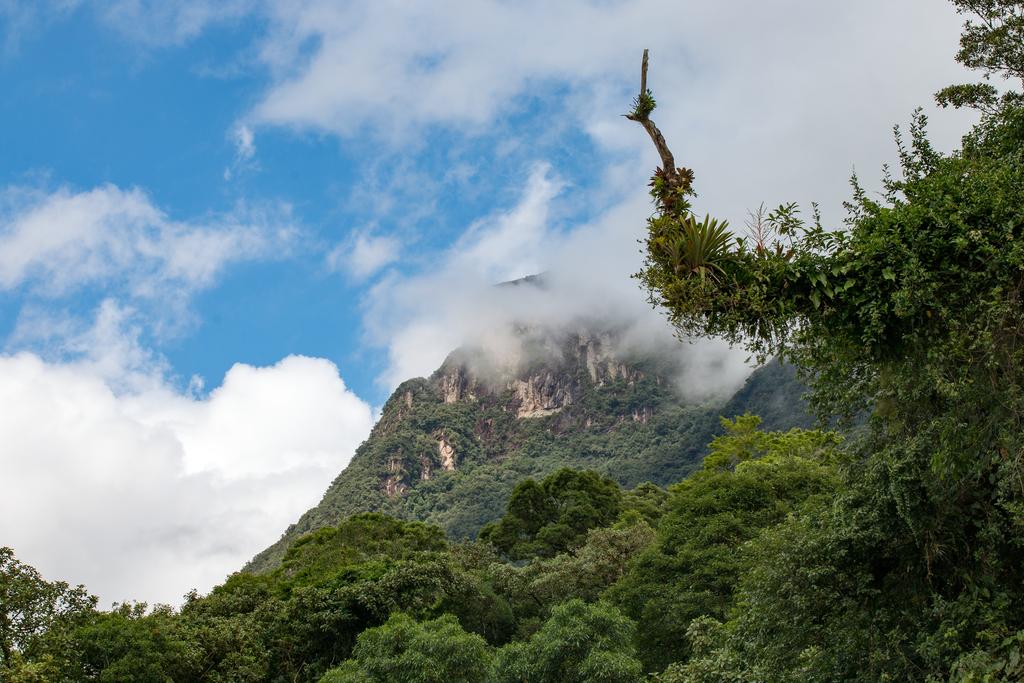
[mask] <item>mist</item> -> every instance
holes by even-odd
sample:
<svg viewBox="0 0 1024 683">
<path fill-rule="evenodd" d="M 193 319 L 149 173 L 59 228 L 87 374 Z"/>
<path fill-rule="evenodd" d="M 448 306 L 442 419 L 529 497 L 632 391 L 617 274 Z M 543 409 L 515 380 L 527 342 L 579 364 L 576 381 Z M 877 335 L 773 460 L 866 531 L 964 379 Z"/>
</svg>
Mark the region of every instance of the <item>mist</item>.
<svg viewBox="0 0 1024 683">
<path fill-rule="evenodd" d="M 651 210 L 649 196 L 639 191 L 591 222 L 559 228 L 553 219 L 565 188 L 547 165 L 538 164 L 533 170 L 517 203 L 508 210 L 497 212 L 471 225 L 453 246 L 416 275 L 406 276 L 391 272 L 375 285 L 364 309 L 369 343 L 386 349 L 388 365 L 379 382 L 389 391 L 408 378 L 430 375 L 456 347 L 473 347 L 485 366 L 477 368 L 481 377 L 507 366 L 527 361 L 543 347 L 557 354 L 558 343 L 537 343 L 536 335 L 523 335 L 523 329 L 536 328 L 552 340 L 584 330 L 613 331 L 614 356 L 674 359 L 677 386 L 685 397 L 696 400 L 729 393 L 739 386 L 752 369 L 745 352 L 715 339 L 678 339 L 662 311 L 652 307 L 638 282 L 630 276 L 643 265 L 638 241 Z M 498 285 L 540 273 L 543 277 L 515 285 Z"/>
</svg>

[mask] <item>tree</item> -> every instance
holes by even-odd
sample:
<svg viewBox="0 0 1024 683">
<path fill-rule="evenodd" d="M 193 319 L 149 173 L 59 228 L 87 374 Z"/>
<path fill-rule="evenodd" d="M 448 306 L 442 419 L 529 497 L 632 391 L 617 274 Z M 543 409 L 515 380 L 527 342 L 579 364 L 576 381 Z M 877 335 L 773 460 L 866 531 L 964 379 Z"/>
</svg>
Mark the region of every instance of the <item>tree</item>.
<svg viewBox="0 0 1024 683">
<path fill-rule="evenodd" d="M 1024 84 L 1024 27 L 1024 10 L 1019 2 L 1008 0 L 952 0 L 959 13 L 973 15 L 965 24 L 957 59 L 966 66 L 982 71 L 985 82 L 950 86 L 940 91 L 936 97 L 941 106 L 972 107 L 994 114 L 1001 104 L 1011 105 L 1020 101 L 1020 95 L 1012 90 L 1004 93 L 1001 102 L 998 90 L 988 82 L 994 76 L 1009 80 L 1015 78 Z"/>
<path fill-rule="evenodd" d="M 639 683 L 643 678 L 640 662 L 636 659 L 632 643 L 635 625 L 615 608 L 606 604 L 588 604 L 576 598 L 557 607 L 543 627 L 527 641 L 510 644 L 498 651 L 495 668 L 495 680 L 499 683 L 618 683 Z"/>
<path fill-rule="evenodd" d="M 335 577 L 317 584 L 295 587 L 287 600 L 273 630 L 271 671 L 274 676 L 299 671 L 301 680 L 314 680 L 335 664 L 351 656 L 359 635 L 364 630 L 382 625 L 394 612 L 403 611 L 420 618 L 435 617 L 449 592 L 465 593 L 467 589 L 464 585 L 470 578 L 459 572 L 445 556 L 398 561 L 376 560 L 347 566 Z"/>
<path fill-rule="evenodd" d="M 482 683 L 489 680 L 492 653 L 481 636 L 464 632 L 455 616 L 446 615 L 434 620 L 418 623 L 405 614 L 394 614 L 384 625 L 364 631 L 359 637 L 351 659 L 343 665 L 328 672 L 320 679 L 320 683 L 388 683 L 392 681 L 402 681 L 406 683 Z"/>
<path fill-rule="evenodd" d="M 584 544 L 567 553 L 562 553 L 552 558 L 536 558 L 524 566 L 518 567 L 499 562 L 492 563 L 487 569 L 488 579 L 495 589 L 511 606 L 517 628 L 517 636 L 521 638 L 529 637 L 538 630 L 549 616 L 552 608 L 573 598 L 595 603 L 603 591 L 623 577 L 632 559 L 653 541 L 654 531 L 646 521 L 635 513 L 626 513 L 626 518 L 613 526 L 589 530 Z"/>
<path fill-rule="evenodd" d="M 164 683 L 171 680 L 197 680 L 202 672 L 194 658 L 196 652 L 172 609 L 166 606 L 158 606 L 148 613 L 146 603 L 120 604 L 109 612 L 95 614 L 72 634 L 73 651 L 77 653 L 70 668 L 78 676 L 103 683 Z"/>
<path fill-rule="evenodd" d="M 291 680 L 316 680 L 337 663 L 351 657 L 361 632 L 383 625 L 393 613 L 403 612 L 416 619 L 432 619 L 446 612 L 466 616 L 467 627 L 477 629 L 501 642 L 511 629 L 504 621 L 503 604 L 447 552 L 448 544 L 439 528 L 416 522 L 405 522 L 377 514 L 360 514 L 342 521 L 338 526 L 320 530 L 299 539 L 291 547 L 280 570 L 273 575 L 279 609 L 266 620 L 269 677 Z M 483 606 L 493 611 L 489 614 L 475 614 L 472 608 Z"/>
<path fill-rule="evenodd" d="M 43 656 L 49 644 L 58 641 L 93 610 L 98 600 L 82 586 L 72 587 L 63 581 L 48 582 L 32 567 L 17 560 L 11 548 L 1 547 L 0 552 L 0 673 L 9 672 L 23 661 Z"/>
<path fill-rule="evenodd" d="M 700 620 L 706 650 L 679 671 L 682 680 L 941 680 L 958 671 L 1016 667 L 1011 658 L 1024 626 L 1024 571 L 1019 562 L 1024 536 L 1024 374 L 1024 115 L 1019 92 L 984 101 L 982 121 L 964 138 L 962 150 L 943 156 L 928 143 L 924 115 L 915 114 L 907 141 L 897 130 L 901 177 L 884 174 L 882 199 L 871 199 L 855 179 L 847 230 L 827 231 L 816 215 L 805 222 L 794 204 L 755 214 L 748 234 L 719 243 L 707 275 L 691 269 L 670 241 L 690 238 L 685 225 L 695 219 L 687 202 L 676 200 L 680 186 L 692 197 L 689 184 L 653 181 L 659 212 L 648 225 L 647 260 L 639 278 L 681 333 L 723 336 L 764 357 L 780 353 L 797 364 L 812 389 L 811 403 L 822 417 L 871 414 L 869 433 L 849 445 L 840 493 L 832 503 L 814 506 L 769 529 L 751 543 L 752 564 L 740 578 L 736 606 L 719 628 Z M 957 8 L 974 12 L 978 23 L 967 22 L 959 59 L 989 75 L 1017 77 L 1024 72 L 1020 19 L 1024 2 L 963 2 Z M 634 114 L 650 133 L 650 107 L 636 106 Z"/>
<path fill-rule="evenodd" d="M 1008 454 L 1020 453 L 1019 428 L 1024 412 L 1019 338 L 1024 328 L 1020 278 L 1024 249 L 1019 245 L 1024 214 L 1021 185 L 1021 108 L 1008 105 L 971 132 L 960 152 L 943 157 L 927 141 L 924 115 L 915 115 L 908 144 L 897 136 L 903 178 L 885 177 L 885 203 L 876 202 L 856 184 L 848 231 L 826 231 L 817 219 L 805 223 L 795 205 L 785 205 L 754 220 L 749 236 L 719 241 L 713 253 L 701 251 L 698 237 L 688 236 L 692 171 L 657 169 L 652 185 L 660 212 L 648 223 L 647 260 L 639 278 L 682 334 L 717 335 L 746 346 L 762 358 L 781 353 L 797 364 L 812 389 L 813 404 L 821 415 L 853 416 L 876 407 L 886 429 L 904 434 L 927 433 L 935 467 L 966 482 L 987 468 L 1008 468 L 1007 477 L 1020 478 L 1020 460 Z M 1001 49 L 986 67 L 1014 74 L 1024 63 L 1023 54 Z M 675 243 L 680 240 L 704 254 L 705 276 L 679 260 Z M 1022 3 L 960 3 L 1002 6 L 1006 24 L 1016 22 Z M 638 105 L 631 115 L 651 129 L 650 109 Z M 972 44 L 984 38 L 967 34 Z M 985 36 L 1003 35 L 995 28 Z M 964 421 L 977 428 L 962 430 Z"/>
<path fill-rule="evenodd" d="M 394 559 L 407 559 L 426 552 L 443 550 L 447 547 L 443 532 L 439 527 L 416 522 L 405 522 L 377 513 L 362 513 L 344 519 L 336 526 L 324 527 L 299 538 L 288 548 L 279 573 L 292 584 L 300 585 L 322 581 L 340 568 L 374 557 L 386 557 Z"/>
<path fill-rule="evenodd" d="M 798 510 L 811 499 L 834 495 L 840 483 L 835 461 L 838 436 L 832 433 L 794 429 L 784 434 L 759 431 L 759 418 L 748 415 L 722 421 L 727 433 L 714 440 L 701 470 L 671 488 L 667 509 L 659 524 L 656 541 L 636 558 L 625 575 L 604 596 L 638 623 L 636 647 L 647 670 L 657 670 L 689 656 L 688 628 L 693 620 L 705 615 L 723 619 L 733 605 L 736 586 L 750 563 L 743 550 L 743 544 Z"/>
<path fill-rule="evenodd" d="M 188 595 L 177 620 L 182 636 L 194 649 L 198 667 L 203 673 L 203 680 L 237 683 L 255 683 L 269 679 L 269 663 L 272 656 L 271 648 L 281 627 L 284 604 L 277 590 L 278 584 L 272 576 L 236 573 L 206 596 L 201 597 L 194 592 Z"/>
<path fill-rule="evenodd" d="M 550 557 L 570 549 L 581 543 L 589 529 L 609 525 L 614 522 L 621 509 L 622 495 L 617 483 L 609 478 L 592 471 L 579 471 L 562 467 L 539 483 L 529 478 L 516 486 L 509 499 L 506 515 L 499 521 L 485 526 L 480 533 L 480 540 L 492 544 L 512 559 L 524 559 L 535 556 Z"/>
</svg>

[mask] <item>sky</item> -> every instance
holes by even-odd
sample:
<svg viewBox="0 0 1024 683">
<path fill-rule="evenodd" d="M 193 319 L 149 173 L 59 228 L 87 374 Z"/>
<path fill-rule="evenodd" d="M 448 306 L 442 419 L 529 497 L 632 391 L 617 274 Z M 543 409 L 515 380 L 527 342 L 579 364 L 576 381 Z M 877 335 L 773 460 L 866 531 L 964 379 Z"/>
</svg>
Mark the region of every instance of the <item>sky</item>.
<svg viewBox="0 0 1024 683">
<path fill-rule="evenodd" d="M 49 578 L 85 584 L 104 603 L 131 600 L 177 604 L 190 588 L 206 592 L 274 540 L 319 498 L 365 437 L 389 392 L 405 378 L 427 375 L 459 344 L 500 335 L 512 319 L 568 320 L 590 316 L 628 321 L 640 341 L 671 336 L 630 275 L 642 262 L 637 242 L 653 209 L 645 187 L 658 158 L 641 128 L 621 117 L 638 89 L 640 52 L 651 50 L 650 84 L 659 103 L 654 115 L 680 163 L 696 170 L 696 209 L 739 225 L 760 203 L 819 202 L 827 224 L 841 227 L 850 173 L 877 190 L 882 166 L 897 159 L 891 130 L 924 106 L 936 146 L 953 150 L 972 117 L 931 106 L 935 90 L 971 78 L 952 60 L 962 19 L 942 0 L 699 2 L 692 0 L 488 0 L 429 2 L 314 0 L 0 0 L 0 542 Z M 736 384 L 747 370 L 742 352 L 705 341 L 678 347 L 695 359 L 686 383 L 700 390 Z M 513 294 L 492 284 L 548 271 L 551 290 Z"/>
</svg>

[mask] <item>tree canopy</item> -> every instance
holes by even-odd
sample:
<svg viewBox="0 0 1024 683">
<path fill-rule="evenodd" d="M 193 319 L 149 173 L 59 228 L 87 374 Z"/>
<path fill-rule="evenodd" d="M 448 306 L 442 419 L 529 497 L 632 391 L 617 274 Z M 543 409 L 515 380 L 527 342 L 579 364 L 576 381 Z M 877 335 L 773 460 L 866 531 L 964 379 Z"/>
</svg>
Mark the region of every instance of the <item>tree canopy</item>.
<svg viewBox="0 0 1024 683">
<path fill-rule="evenodd" d="M 20 669 L 25 660 L 45 660 L 42 654 L 51 647 L 60 646 L 68 630 L 74 627 L 96 605 L 96 597 L 89 595 L 83 586 L 72 587 L 61 581 L 51 582 L 44 579 L 34 568 L 19 561 L 10 547 L 0 547 L 0 673 Z M 39 666 L 33 667 L 37 673 L 46 672 L 45 661 L 38 661 Z"/>
<path fill-rule="evenodd" d="M 549 557 L 578 545 L 589 529 L 608 525 L 617 518 L 621 505 L 621 493 L 618 485 L 612 480 L 595 472 L 562 468 L 539 482 L 527 479 L 517 485 L 511 494 L 506 514 L 498 521 L 483 527 L 479 539 L 492 544 L 513 559 L 523 559 L 536 556 Z"/>
<path fill-rule="evenodd" d="M 899 175 L 884 171 L 881 197 L 870 196 L 855 177 L 846 228 L 826 230 L 815 208 L 807 221 L 794 203 L 752 213 L 745 236 L 726 234 L 714 219 L 699 219 L 692 209 L 694 174 L 689 169 L 659 168 L 651 184 L 659 211 L 649 220 L 644 271 L 637 275 L 680 333 L 721 336 L 763 357 L 777 353 L 798 365 L 811 390 L 811 404 L 823 419 L 869 416 L 869 430 L 848 444 L 838 494 L 765 529 L 743 548 L 749 564 L 738 581 L 735 606 L 719 622 L 710 611 L 691 625 L 690 642 L 703 644 L 700 656 L 673 667 L 672 680 L 946 680 L 950 675 L 1005 680 L 1018 668 L 1024 613 L 1024 575 L 1019 561 L 1024 520 L 1024 378 L 1022 374 L 1024 319 L 1024 113 L 1019 92 L 1008 90 L 999 97 L 988 79 L 1001 76 L 1006 84 L 1024 74 L 1022 2 L 955 2 L 968 15 L 958 60 L 981 70 L 986 82 L 941 91 L 940 104 L 978 107 L 982 119 L 953 154 L 940 154 L 928 141 L 925 116 L 917 111 L 906 136 L 896 129 Z M 643 89 L 631 114 L 651 134 L 654 97 Z"/>
</svg>

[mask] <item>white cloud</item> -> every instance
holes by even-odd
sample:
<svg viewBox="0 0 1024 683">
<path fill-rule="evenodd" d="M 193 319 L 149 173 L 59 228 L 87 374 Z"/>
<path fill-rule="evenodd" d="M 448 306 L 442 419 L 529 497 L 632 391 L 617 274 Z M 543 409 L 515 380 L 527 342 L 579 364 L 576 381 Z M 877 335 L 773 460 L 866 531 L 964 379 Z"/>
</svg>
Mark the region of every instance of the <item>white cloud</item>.
<svg viewBox="0 0 1024 683">
<path fill-rule="evenodd" d="M 251 129 L 247 126 L 238 126 L 236 133 L 236 141 L 239 156 L 245 159 L 253 158 L 255 151 L 254 136 Z"/>
<path fill-rule="evenodd" d="M 547 244 L 553 236 L 549 231 L 551 202 L 566 188 L 564 182 L 555 176 L 549 163 L 537 163 L 531 170 L 518 204 L 506 211 L 500 211 L 469 226 L 450 249 L 451 264 L 446 267 L 475 272 L 480 277 L 493 281 L 506 281 L 536 273 L 543 268 L 539 257 L 545 252 Z"/>
<path fill-rule="evenodd" d="M 149 47 L 164 47 L 182 44 L 198 36 L 211 25 L 241 19 L 257 6 L 256 0 L 103 0 L 95 4 L 96 10 L 102 20 L 123 35 L 136 42 Z"/>
<path fill-rule="evenodd" d="M 293 355 L 268 368 L 236 364 L 206 399 L 178 392 L 157 377 L 144 389 L 120 394 L 97 367 L 87 362 L 51 364 L 30 353 L 0 356 L 0 443 L 0 472 L 0 539 L 46 575 L 83 583 L 106 602 L 131 599 L 177 603 L 189 588 L 209 589 L 274 540 L 300 514 L 315 503 L 370 430 L 372 409 L 348 390 L 330 361 Z"/>
<path fill-rule="evenodd" d="M 533 1 L 506 3 L 493 0 L 415 4 L 387 0 L 369 5 L 323 1 L 308 3 L 280 2 L 271 4 L 272 29 L 263 49 L 262 58 L 280 78 L 253 113 L 262 122 L 313 127 L 346 134 L 368 123 L 382 132 L 430 123 L 481 124 L 488 122 L 519 93 L 552 81 L 586 81 L 605 76 L 635 52 L 636 37 L 665 43 L 672 33 L 678 38 L 678 25 L 668 20 L 651 18 L 667 13 L 677 16 L 682 12 L 665 2 L 595 3 L 578 0 L 556 3 Z M 317 48 L 309 55 L 308 43 L 316 42 Z"/>
<path fill-rule="evenodd" d="M 223 176 L 226 181 L 230 181 L 238 171 L 258 168 L 258 164 L 255 160 L 256 151 L 255 134 L 249 126 L 244 124 L 238 124 L 231 130 L 230 138 L 235 148 L 235 154 L 231 165 L 225 168 Z"/>
<path fill-rule="evenodd" d="M 172 287 L 179 295 L 209 286 L 224 267 L 230 263 L 268 256 L 283 248 L 293 233 L 287 206 L 266 210 L 241 207 L 235 212 L 191 222 L 173 220 L 156 207 L 143 191 L 137 188 L 125 190 L 112 185 L 105 185 L 79 193 L 64 187 L 51 192 L 15 187 L 0 192 L 0 290 L 26 286 L 43 295 L 57 296 L 95 284 L 122 283 L 129 296 L 146 298 L 165 295 Z"/>
<path fill-rule="evenodd" d="M 54 358 L 69 362 L 90 375 L 101 379 L 116 392 L 139 392 L 163 386 L 170 369 L 165 360 L 140 342 L 144 325 L 143 317 L 135 309 L 108 298 L 100 303 L 92 320 L 43 307 L 30 306 L 22 309 L 13 331 L 7 340 L 8 349 L 24 350 L 33 349 L 43 358 Z"/>
<path fill-rule="evenodd" d="M 350 134 L 367 125 L 388 135 L 427 124 L 483 125 L 520 106 L 516 98 L 544 93 L 545 87 L 569 85 L 572 89 L 559 95 L 571 113 L 583 120 L 607 123 L 625 108 L 622 89 L 635 90 L 640 50 L 648 46 L 653 51 L 652 84 L 662 94 L 677 93 L 679 115 L 684 107 L 703 115 L 704 104 L 724 98 L 743 106 L 716 110 L 714 116 L 733 123 L 775 116 L 777 106 L 827 115 L 830 121 L 854 121 L 877 110 L 880 99 L 920 103 L 920 88 L 935 88 L 960 71 L 952 59 L 960 23 L 951 5 L 922 0 L 894 4 L 881 0 L 847 5 L 793 0 L 777 3 L 746 2 L 723 4 L 653 0 L 608 3 L 588 0 L 502 2 L 498 0 L 470 0 L 442 3 L 291 1 L 268 2 L 269 29 L 260 54 L 275 80 L 253 112 L 256 121 Z M 592 108 L 597 103 L 612 105 L 610 111 Z M 854 107 L 838 108 L 837 96 Z"/>
<path fill-rule="evenodd" d="M 234 130 L 234 140 L 236 147 L 236 153 L 238 160 L 245 161 L 252 159 L 256 152 L 254 134 L 251 128 L 245 125 L 239 125 Z"/>
<path fill-rule="evenodd" d="M 392 235 L 376 235 L 371 229 L 356 230 L 346 241 L 338 245 L 327 254 L 326 261 L 330 269 L 343 271 L 356 280 L 365 280 L 399 258 L 402 244 L 398 238 Z"/>
<path fill-rule="evenodd" d="M 318 0 L 267 3 L 268 29 L 259 57 L 269 70 L 272 83 L 245 120 L 251 125 L 275 125 L 355 137 L 370 130 L 398 160 L 435 125 L 471 138 L 480 132 L 515 131 L 510 116 L 537 114 L 555 133 L 586 131 L 606 156 L 606 164 L 625 163 L 641 173 L 623 173 L 613 189 L 620 194 L 642 185 L 658 159 L 642 130 L 621 117 L 638 86 L 639 57 L 644 46 L 652 49 L 650 83 L 660 102 L 655 118 L 673 146 L 679 162 L 696 169 L 700 206 L 738 222 L 760 202 L 819 201 L 829 221 L 841 218 L 841 201 L 848 196 L 847 180 L 854 166 L 871 179 L 884 162 L 894 159 L 890 128 L 921 105 L 930 108 L 932 93 L 948 83 L 972 78 L 954 60 L 961 20 L 950 3 L 925 0 L 824 3 L 799 0 L 780 2 L 702 3 L 676 0 L 523 2 L 492 0 L 415 4 L 389 0 L 368 4 Z M 932 131 L 939 148 L 956 144 L 971 114 L 946 111 L 933 119 Z"/>
</svg>

